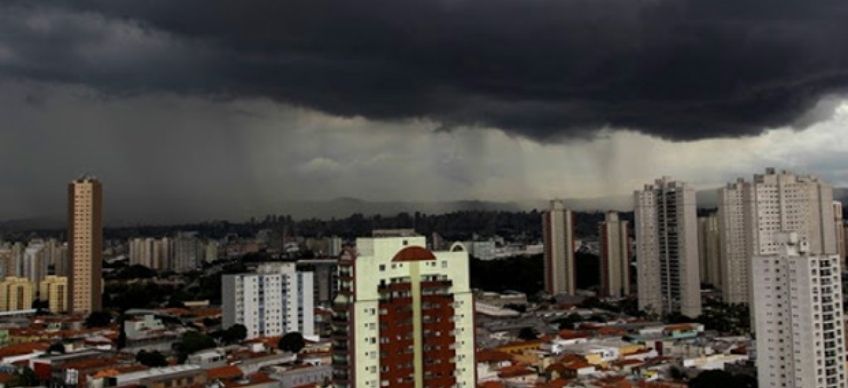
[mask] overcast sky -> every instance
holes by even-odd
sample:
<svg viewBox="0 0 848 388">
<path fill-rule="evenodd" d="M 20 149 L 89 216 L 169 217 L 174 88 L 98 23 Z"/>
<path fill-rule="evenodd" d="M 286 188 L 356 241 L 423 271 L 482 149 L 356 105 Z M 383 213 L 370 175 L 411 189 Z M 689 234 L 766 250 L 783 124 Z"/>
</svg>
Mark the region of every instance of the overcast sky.
<svg viewBox="0 0 848 388">
<path fill-rule="evenodd" d="M 848 185 L 848 4 L 841 0 L 742 0 L 731 2 L 684 0 L 407 0 L 111 1 L 0 1 L 0 193 L 0 219 L 63 214 L 65 183 L 83 172 L 93 173 L 103 180 L 110 217 L 125 220 L 153 213 L 178 218 L 263 215 L 287 200 L 353 197 L 369 200 L 516 200 L 623 195 L 660 175 L 670 175 L 705 188 L 773 166 L 820 174 L 837 186 Z"/>
</svg>

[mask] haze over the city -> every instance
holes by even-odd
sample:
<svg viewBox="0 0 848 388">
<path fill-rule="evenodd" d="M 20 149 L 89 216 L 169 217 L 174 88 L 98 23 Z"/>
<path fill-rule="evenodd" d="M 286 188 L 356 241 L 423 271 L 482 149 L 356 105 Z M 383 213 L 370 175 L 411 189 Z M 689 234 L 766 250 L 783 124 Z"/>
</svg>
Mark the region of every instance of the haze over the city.
<svg viewBox="0 0 848 388">
<path fill-rule="evenodd" d="M 670 175 L 706 190 L 770 166 L 817 174 L 837 187 L 848 186 L 848 99 L 844 98 L 848 79 L 848 8 L 841 1 L 641 1 L 465 0 L 352 2 L 335 0 L 230 2 L 0 1 L 0 119 L 0 219 L 64 215 L 67 181 L 88 172 L 103 181 L 107 220 L 179 221 L 187 219 L 257 216 L 284 210 L 283 202 L 350 197 L 373 201 L 533 201 L 554 198 L 623 197 L 660 175 Z"/>
</svg>

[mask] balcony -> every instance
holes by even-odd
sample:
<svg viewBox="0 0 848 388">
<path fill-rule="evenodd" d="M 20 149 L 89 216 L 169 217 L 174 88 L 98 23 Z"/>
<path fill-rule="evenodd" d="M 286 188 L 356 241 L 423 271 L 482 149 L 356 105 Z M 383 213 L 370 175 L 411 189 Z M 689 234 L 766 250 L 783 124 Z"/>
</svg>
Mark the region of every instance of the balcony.
<svg viewBox="0 0 848 388">
<path fill-rule="evenodd" d="M 447 279 L 443 280 L 437 280 L 421 281 L 421 289 L 444 288 L 448 288 L 452 287 L 452 281 Z"/>
<path fill-rule="evenodd" d="M 378 286 L 378 290 L 380 293 L 387 292 L 405 292 L 411 291 L 411 284 L 406 282 L 402 283 L 398 283 L 380 284 Z"/>
</svg>

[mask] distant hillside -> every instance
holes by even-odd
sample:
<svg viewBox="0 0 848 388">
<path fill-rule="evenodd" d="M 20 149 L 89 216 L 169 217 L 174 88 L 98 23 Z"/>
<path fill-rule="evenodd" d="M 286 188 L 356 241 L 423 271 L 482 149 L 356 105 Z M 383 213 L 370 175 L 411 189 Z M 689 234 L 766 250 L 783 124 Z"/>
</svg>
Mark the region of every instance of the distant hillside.
<svg viewBox="0 0 848 388">
<path fill-rule="evenodd" d="M 548 207 L 549 200 L 543 199 L 506 202 L 471 200 L 451 201 L 370 201 L 353 198 L 339 198 L 334 200 L 320 201 L 281 201 L 267 214 L 289 215 L 295 219 L 321 219 L 344 218 L 353 214 L 389 216 L 404 213 L 442 214 L 467 210 L 517 212 L 534 210 L 542 210 Z M 106 221 L 106 225 L 117 227 L 143 224 L 148 225 L 172 225 L 199 222 L 215 219 L 226 219 L 236 222 L 248 220 L 251 216 L 261 218 L 266 214 L 248 214 L 238 217 L 210 214 L 204 218 L 192 217 L 187 218 L 176 215 L 151 216 L 152 218 L 139 219 L 109 212 Z M 612 210 L 621 211 L 632 211 L 632 196 L 627 195 L 591 198 L 565 199 L 566 206 L 576 211 L 588 212 Z M 0 221 L 0 231 L 15 231 L 61 229 L 65 228 L 65 214 Z M 705 209 L 715 208 L 717 203 L 717 189 L 709 189 L 697 191 L 698 208 Z M 848 188 L 834 188 L 834 199 L 848 204 Z"/>
</svg>

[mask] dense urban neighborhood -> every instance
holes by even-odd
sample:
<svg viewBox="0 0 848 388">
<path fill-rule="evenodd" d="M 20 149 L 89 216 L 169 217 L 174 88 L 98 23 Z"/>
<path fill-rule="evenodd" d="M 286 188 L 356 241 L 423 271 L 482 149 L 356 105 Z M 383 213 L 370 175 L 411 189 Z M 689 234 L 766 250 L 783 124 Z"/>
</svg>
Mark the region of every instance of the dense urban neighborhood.
<svg viewBox="0 0 848 388">
<path fill-rule="evenodd" d="M 634 193 L 634 213 L 574 212 L 555 199 L 548 209 L 520 212 L 471 211 L 436 215 L 356 216 L 326 221 L 273 216 L 241 223 L 215 222 L 177 226 L 103 228 L 101 182 L 90 175 L 69 183 L 69 218 L 67 230 L 6 230 L 0 250 L 0 379 L 5 386 L 301 387 L 305 386 L 612 387 L 743 387 L 778 386 L 788 377 L 777 370 L 793 369 L 797 387 L 809 378 L 836 387 L 844 381 L 845 353 L 842 283 L 845 241 L 841 202 L 834 201 L 830 186 L 815 177 L 770 169 L 750 181 L 740 180 L 719 189 L 719 209 L 698 208 L 692 188 L 664 177 Z M 787 338 L 796 348 L 783 348 Z"/>
</svg>

